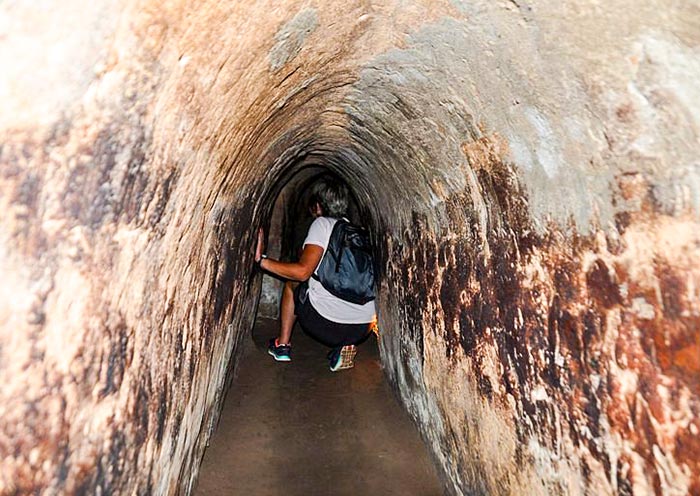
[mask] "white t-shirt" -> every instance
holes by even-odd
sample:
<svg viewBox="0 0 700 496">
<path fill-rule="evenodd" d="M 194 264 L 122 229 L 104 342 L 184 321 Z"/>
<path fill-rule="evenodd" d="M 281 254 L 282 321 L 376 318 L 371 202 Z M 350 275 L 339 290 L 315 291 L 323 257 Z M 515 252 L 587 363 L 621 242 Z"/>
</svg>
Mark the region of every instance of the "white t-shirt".
<svg viewBox="0 0 700 496">
<path fill-rule="evenodd" d="M 311 277 L 308 282 L 309 288 L 309 298 L 312 305 L 319 314 L 328 320 L 338 323 L 359 324 L 373 321 L 376 313 L 374 300 L 362 305 L 345 301 L 329 293 L 318 280 Z M 338 219 L 326 217 L 317 217 L 310 227 L 303 246 L 310 244 L 321 246 L 324 250 L 324 256 L 334 226 Z"/>
</svg>

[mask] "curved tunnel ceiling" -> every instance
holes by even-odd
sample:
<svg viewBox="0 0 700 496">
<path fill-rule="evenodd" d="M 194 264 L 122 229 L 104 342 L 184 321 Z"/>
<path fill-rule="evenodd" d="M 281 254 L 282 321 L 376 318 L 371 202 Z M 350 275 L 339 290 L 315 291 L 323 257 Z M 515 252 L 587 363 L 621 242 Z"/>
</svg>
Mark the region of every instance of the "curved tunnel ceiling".
<svg viewBox="0 0 700 496">
<path fill-rule="evenodd" d="M 700 108 L 697 9 L 691 2 L 613 0 L 603 5 L 503 1 L 350 2 L 113 2 L 99 0 L 86 9 L 71 1 L 51 28 L 41 29 L 41 6 L 3 4 L 9 34 L 0 41 L 0 62 L 9 69 L 0 89 L 9 111 L 1 113 L 0 232 L 2 378 L 0 427 L 4 457 L 0 490 L 167 494 L 191 489 L 241 343 L 251 328 L 261 279 L 251 263 L 256 228 L 268 221 L 278 191 L 300 166 L 322 164 L 345 179 L 367 209 L 383 263 L 379 306 L 383 367 L 429 444 L 450 492 L 457 494 L 694 494 L 700 491 L 699 251 L 700 179 L 697 158 Z M 46 76 L 41 83 L 24 77 L 32 71 Z"/>
</svg>

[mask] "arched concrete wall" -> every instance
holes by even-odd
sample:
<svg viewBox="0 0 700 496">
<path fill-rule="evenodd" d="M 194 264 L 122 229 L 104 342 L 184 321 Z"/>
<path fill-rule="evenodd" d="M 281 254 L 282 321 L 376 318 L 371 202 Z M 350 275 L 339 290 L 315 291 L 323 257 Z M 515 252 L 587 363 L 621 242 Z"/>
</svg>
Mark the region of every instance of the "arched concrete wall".
<svg viewBox="0 0 700 496">
<path fill-rule="evenodd" d="M 0 39 L 2 147 L 0 151 L 0 292 L 0 408 L 1 492 L 177 493 L 190 490 L 241 340 L 250 329 L 261 278 L 252 265 L 254 230 L 266 221 L 282 180 L 300 160 L 326 164 L 353 185 L 379 243 L 382 271 L 379 304 L 383 366 L 428 442 L 452 492 L 459 494 L 700 494 L 700 369 L 700 231 L 698 6 L 690 1 L 621 0 L 570 4 L 550 1 L 284 2 L 95 2 L 0 4 L 5 35 Z"/>
</svg>

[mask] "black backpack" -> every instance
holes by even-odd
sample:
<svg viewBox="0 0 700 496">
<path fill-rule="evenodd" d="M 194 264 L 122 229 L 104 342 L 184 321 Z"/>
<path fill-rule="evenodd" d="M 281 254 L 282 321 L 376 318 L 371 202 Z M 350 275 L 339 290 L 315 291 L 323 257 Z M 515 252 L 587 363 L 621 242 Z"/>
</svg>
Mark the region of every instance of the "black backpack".
<svg viewBox="0 0 700 496">
<path fill-rule="evenodd" d="M 365 229 L 351 224 L 346 219 L 339 219 L 334 226 L 329 241 L 326 251 L 313 276 L 329 292 L 340 299 L 357 304 L 364 304 L 375 299 L 374 284 L 374 265 L 368 235 Z"/>
</svg>

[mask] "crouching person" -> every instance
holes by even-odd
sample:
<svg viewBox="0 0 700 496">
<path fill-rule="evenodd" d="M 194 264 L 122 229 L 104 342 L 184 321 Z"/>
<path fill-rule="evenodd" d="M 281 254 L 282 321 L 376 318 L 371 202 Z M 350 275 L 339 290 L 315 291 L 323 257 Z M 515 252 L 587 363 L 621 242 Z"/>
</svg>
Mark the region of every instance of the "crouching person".
<svg viewBox="0 0 700 496">
<path fill-rule="evenodd" d="M 297 319 L 306 333 L 331 349 L 328 355 L 331 372 L 351 368 L 354 364 L 356 346 L 366 340 L 375 321 L 374 282 L 374 270 L 368 238 L 364 230 L 349 223 L 345 217 L 348 209 L 349 193 L 347 187 L 337 180 L 329 178 L 320 180 L 314 185 L 309 204 L 310 211 L 315 218 L 308 231 L 299 261 L 290 263 L 271 259 L 264 255 L 264 233 L 259 230 L 255 258 L 261 269 L 286 279 L 281 302 L 279 336 L 270 340 L 268 352 L 276 361 L 291 361 L 291 342 L 292 330 Z"/>
</svg>

